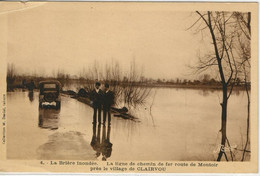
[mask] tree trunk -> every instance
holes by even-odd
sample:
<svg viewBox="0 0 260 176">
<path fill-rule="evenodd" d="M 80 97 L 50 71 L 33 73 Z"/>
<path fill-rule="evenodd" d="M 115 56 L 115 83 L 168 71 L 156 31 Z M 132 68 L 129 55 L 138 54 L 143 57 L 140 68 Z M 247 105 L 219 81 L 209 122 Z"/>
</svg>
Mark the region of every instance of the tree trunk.
<svg viewBox="0 0 260 176">
<path fill-rule="evenodd" d="M 246 141 L 243 151 L 242 157 L 241 161 L 244 161 L 245 155 L 249 141 L 249 135 L 250 119 L 250 101 L 249 88 L 248 88 L 246 76 L 245 77 L 245 87 L 247 95 L 247 99 L 248 103 L 247 108 L 247 128 Z"/>
<path fill-rule="evenodd" d="M 225 84 L 224 83 L 222 87 L 223 95 L 223 101 L 221 105 L 222 106 L 221 123 L 221 132 L 222 134 L 221 145 L 217 160 L 218 161 L 220 161 L 222 156 L 225 151 L 225 145 L 227 137 L 226 133 L 227 119 L 227 103 L 228 99 L 227 96 L 227 85 Z"/>
<path fill-rule="evenodd" d="M 227 122 L 227 104 L 228 102 L 227 89 L 229 81 L 226 82 L 225 76 L 222 64 L 223 54 L 220 54 L 216 37 L 214 31 L 216 23 L 213 18 L 213 22 L 215 22 L 215 25 L 212 26 L 212 22 L 211 17 L 212 12 L 208 11 L 207 14 L 208 20 L 202 15 L 197 11 L 196 11 L 201 17 L 204 21 L 209 29 L 211 35 L 215 53 L 216 59 L 218 64 L 218 68 L 221 80 L 222 87 L 223 97 L 221 105 L 222 109 L 221 118 L 221 132 L 222 134 L 221 145 L 217 160 L 218 161 L 220 161 L 222 157 L 223 153 L 225 156 L 227 161 L 228 161 L 227 157 L 225 153 L 225 144 L 227 140 L 226 130 Z M 225 45 L 225 38 L 221 35 L 222 37 L 223 45 Z M 232 72 L 231 75 L 232 77 Z"/>
</svg>

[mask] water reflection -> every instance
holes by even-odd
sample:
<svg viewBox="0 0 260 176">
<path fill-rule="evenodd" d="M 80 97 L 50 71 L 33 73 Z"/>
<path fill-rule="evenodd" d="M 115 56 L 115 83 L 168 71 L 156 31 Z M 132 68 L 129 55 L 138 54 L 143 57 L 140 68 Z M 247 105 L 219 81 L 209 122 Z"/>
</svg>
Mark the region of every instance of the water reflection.
<svg viewBox="0 0 260 176">
<path fill-rule="evenodd" d="M 96 156 L 99 157 L 101 152 L 100 151 L 100 144 L 101 146 L 100 141 L 100 134 L 101 126 L 99 123 L 98 127 L 98 131 L 96 136 L 96 125 L 97 124 L 93 123 L 93 133 L 91 143 L 92 148 L 96 151 Z"/>
<path fill-rule="evenodd" d="M 110 141 L 110 136 L 111 126 L 108 126 L 108 128 L 106 131 L 106 127 L 107 126 L 103 125 L 102 130 L 102 141 L 100 137 L 101 133 L 101 126 L 102 125 L 98 124 L 98 130 L 96 124 L 93 124 L 93 133 L 92 137 L 91 144 L 90 144 L 95 152 L 96 152 L 96 157 L 98 158 L 102 153 L 102 160 L 105 161 L 111 156 L 112 150 L 112 145 L 113 145 Z"/>
<path fill-rule="evenodd" d="M 116 117 L 112 117 L 111 133 L 108 128 L 108 125 L 104 131 L 102 124 L 98 130 L 98 124 L 91 130 L 93 110 L 88 106 L 66 96 L 62 97 L 63 106 L 59 114 L 56 109 L 42 109 L 42 114 L 38 108 L 38 100 L 39 92 L 34 91 L 34 100 L 31 104 L 28 96 L 28 91 L 24 92 L 20 91 L 7 93 L 8 107 L 7 105 L 8 117 L 8 125 L 7 138 L 9 135 L 7 157 L 11 159 L 19 159 L 62 160 L 87 160 L 90 158 L 93 160 L 101 160 L 104 154 L 104 159 L 111 160 L 158 160 L 191 161 L 196 160 L 205 161 L 214 160 L 213 150 L 212 148 L 216 143 L 216 133 L 219 129 L 219 112 L 218 95 L 221 99 L 221 91 L 217 90 L 212 94 L 207 97 L 199 94 L 200 90 L 190 89 L 178 89 L 163 89 L 158 89 L 153 103 L 153 95 L 147 102 L 149 106 L 144 106 L 148 109 L 139 106 L 135 109 L 131 109 L 131 113 L 140 119 L 141 123 L 129 120 L 125 120 Z M 229 102 L 229 136 L 231 143 L 231 147 L 235 144 L 239 146 L 245 141 L 246 131 L 246 114 L 247 100 L 245 94 L 247 92 L 240 91 L 240 95 L 236 97 L 235 90 Z M 59 116 L 57 122 L 50 122 L 60 128 L 57 130 L 41 129 L 50 125 L 48 117 L 56 113 Z M 113 146 L 107 147 L 107 152 L 105 151 L 104 139 L 106 139 L 113 142 Z M 96 139 L 100 145 L 96 145 L 97 151 L 93 150 L 91 143 L 92 135 L 94 136 L 93 145 Z M 153 123 L 150 117 L 150 106 L 152 105 L 151 111 L 157 128 L 153 128 Z M 25 118 L 17 124 L 17 120 L 21 115 Z M 27 137 L 31 136 L 35 139 L 28 142 Z M 41 115 L 39 122 L 38 128 L 37 117 Z M 24 130 L 24 128 L 30 128 L 30 130 Z M 17 146 L 17 140 L 21 144 Z M 99 157 L 95 155 L 99 151 Z M 250 160 L 250 154 L 247 159 Z M 240 154 L 235 157 L 239 158 Z"/>
<path fill-rule="evenodd" d="M 49 109 L 39 108 L 39 121 L 38 126 L 41 128 L 49 129 L 54 130 L 58 129 L 59 117 L 60 110 L 54 109 Z"/>
<path fill-rule="evenodd" d="M 241 91 L 238 90 L 234 91 L 237 97 L 238 96 L 240 95 L 240 92 Z"/>
<path fill-rule="evenodd" d="M 48 136 L 49 140 L 45 143 L 41 145 L 36 149 L 37 157 L 38 159 L 51 160 L 96 160 L 95 155 L 93 151 L 89 145 L 89 142 L 85 141 L 84 134 L 78 131 L 73 131 L 61 132 L 57 131 Z"/>
<path fill-rule="evenodd" d="M 199 91 L 199 95 L 201 95 L 205 97 L 206 97 L 210 96 L 216 92 L 220 92 L 223 90 L 221 89 L 216 90 L 214 89 L 202 89 Z M 240 94 L 240 90 L 233 90 L 233 93 L 237 96 L 241 95 Z"/>
<path fill-rule="evenodd" d="M 102 151 L 102 160 L 105 161 L 106 161 L 106 159 L 110 157 L 112 152 L 112 145 L 113 145 L 110 141 L 110 134 L 111 126 L 108 126 L 108 130 L 106 131 L 106 127 L 104 124 L 103 128 L 102 141 L 101 147 Z M 107 134 L 105 133 L 107 132 Z"/>
<path fill-rule="evenodd" d="M 199 94 L 205 97 L 209 96 L 211 94 L 209 93 L 214 93 L 214 90 L 203 89 L 199 91 Z"/>
<path fill-rule="evenodd" d="M 34 92 L 33 91 L 29 91 L 28 93 L 28 97 L 31 103 L 32 102 L 34 101 Z"/>
</svg>

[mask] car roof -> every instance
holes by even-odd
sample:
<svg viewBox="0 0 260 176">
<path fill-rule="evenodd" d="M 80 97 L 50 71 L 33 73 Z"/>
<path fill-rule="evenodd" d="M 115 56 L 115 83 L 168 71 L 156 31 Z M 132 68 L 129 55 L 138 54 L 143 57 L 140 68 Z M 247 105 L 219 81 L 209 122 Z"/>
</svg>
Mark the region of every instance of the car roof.
<svg viewBox="0 0 260 176">
<path fill-rule="evenodd" d="M 57 80 L 46 80 L 44 81 L 40 81 L 39 84 L 52 84 L 50 83 L 54 84 L 52 83 L 57 84 L 60 86 L 61 86 L 61 83 Z"/>
</svg>

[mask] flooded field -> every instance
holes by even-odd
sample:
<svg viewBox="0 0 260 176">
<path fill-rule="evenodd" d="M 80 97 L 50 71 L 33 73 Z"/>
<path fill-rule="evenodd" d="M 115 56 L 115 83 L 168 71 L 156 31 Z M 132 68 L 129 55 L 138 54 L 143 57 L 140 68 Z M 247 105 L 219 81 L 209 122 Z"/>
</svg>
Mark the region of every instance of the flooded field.
<svg viewBox="0 0 260 176">
<path fill-rule="evenodd" d="M 131 113 L 135 115 L 138 119 L 137 121 L 126 120 L 119 117 L 112 116 L 111 126 L 93 125 L 92 122 L 93 111 L 91 107 L 67 96 L 62 95 L 60 110 L 50 109 L 39 109 L 38 99 L 39 93 L 35 92 L 31 94 L 27 92 L 16 91 L 7 93 L 7 102 L 8 104 L 7 115 L 8 126 L 7 131 L 7 157 L 10 159 L 48 159 L 103 160 L 172 160 L 176 161 L 185 160 L 192 160 L 201 161 L 216 160 L 217 154 L 214 152 L 218 147 L 220 139 L 220 124 L 221 106 L 220 108 L 221 95 L 221 91 L 207 91 L 187 89 L 175 89 L 161 88 L 152 90 L 151 95 L 147 100 L 145 105 L 130 109 Z M 241 150 L 246 138 L 246 94 L 242 91 L 234 93 L 230 99 L 228 106 L 228 115 L 227 134 L 231 145 Z M 241 154 L 238 149 L 235 156 L 239 159 Z M 246 160 L 251 159 L 248 154 Z"/>
</svg>

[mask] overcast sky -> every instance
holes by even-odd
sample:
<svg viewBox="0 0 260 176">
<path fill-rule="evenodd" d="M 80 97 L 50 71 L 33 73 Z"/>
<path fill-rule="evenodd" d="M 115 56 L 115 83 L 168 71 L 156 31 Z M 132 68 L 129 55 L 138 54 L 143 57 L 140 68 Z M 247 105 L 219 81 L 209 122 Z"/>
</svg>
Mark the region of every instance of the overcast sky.
<svg viewBox="0 0 260 176">
<path fill-rule="evenodd" d="M 52 74 L 53 69 L 62 69 L 71 74 L 78 74 L 83 67 L 87 67 L 92 64 L 95 60 L 103 64 L 111 62 L 111 60 L 118 60 L 124 70 L 127 70 L 132 59 L 134 59 L 139 66 L 144 68 L 144 73 L 145 77 L 174 79 L 178 77 L 194 79 L 194 75 L 189 75 L 188 65 L 196 62 L 198 50 L 202 48 L 208 47 L 202 39 L 200 34 L 194 36 L 194 31 L 186 29 L 195 21 L 197 16 L 190 11 L 177 11 L 165 6 L 150 6 L 144 3 L 140 4 L 130 3 L 128 5 L 121 3 L 116 4 L 108 3 L 104 4 L 100 3 L 52 3 L 14 3 L 10 5 L 1 6 L 2 15 L 7 16 L 7 34 L 8 48 L 7 59 L 8 63 L 13 63 L 21 70 L 25 72 L 31 72 L 35 71 L 47 74 Z"/>
</svg>

